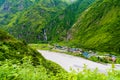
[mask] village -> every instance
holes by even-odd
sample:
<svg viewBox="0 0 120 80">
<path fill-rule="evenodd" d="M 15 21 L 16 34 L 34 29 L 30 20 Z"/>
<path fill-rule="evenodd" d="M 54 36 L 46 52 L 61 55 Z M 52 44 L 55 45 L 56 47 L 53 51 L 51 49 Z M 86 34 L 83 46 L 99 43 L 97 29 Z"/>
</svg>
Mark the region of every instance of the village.
<svg viewBox="0 0 120 80">
<path fill-rule="evenodd" d="M 71 48 L 66 46 L 54 45 L 53 49 L 63 53 L 69 53 L 82 57 L 96 62 L 105 63 L 120 63 L 119 60 L 119 58 L 112 54 L 106 52 L 106 54 L 101 55 L 97 52 L 90 50 L 84 50 L 80 48 Z"/>
</svg>

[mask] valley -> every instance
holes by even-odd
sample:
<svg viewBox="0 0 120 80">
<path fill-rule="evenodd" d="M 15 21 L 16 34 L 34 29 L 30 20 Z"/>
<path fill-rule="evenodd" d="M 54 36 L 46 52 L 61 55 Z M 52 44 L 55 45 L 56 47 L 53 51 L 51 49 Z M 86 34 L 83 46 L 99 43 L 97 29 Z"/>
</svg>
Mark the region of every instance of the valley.
<svg viewBox="0 0 120 80">
<path fill-rule="evenodd" d="M 120 0 L 0 0 L 0 80 L 120 80 L 120 23 Z"/>
<path fill-rule="evenodd" d="M 84 59 L 85 58 L 75 57 L 70 55 L 62 54 L 64 53 L 53 52 L 42 50 L 38 50 L 45 58 L 52 61 L 57 63 L 63 67 L 66 71 L 70 72 L 71 70 L 75 70 L 77 72 L 82 71 L 84 68 L 86 64 L 86 66 L 87 68 L 94 71 L 96 68 L 97 68 L 99 72 L 107 74 L 106 73 L 108 72 L 106 71 L 112 68 L 112 65 L 110 64 L 103 64 L 97 63 Z M 120 70 L 120 64 L 115 64 L 115 69 Z"/>
</svg>

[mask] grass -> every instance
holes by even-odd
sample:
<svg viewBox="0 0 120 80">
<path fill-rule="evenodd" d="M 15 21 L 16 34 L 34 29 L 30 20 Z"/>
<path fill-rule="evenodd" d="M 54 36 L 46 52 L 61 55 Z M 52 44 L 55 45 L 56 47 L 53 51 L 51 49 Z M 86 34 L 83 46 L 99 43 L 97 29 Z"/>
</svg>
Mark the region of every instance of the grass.
<svg viewBox="0 0 120 80">
<path fill-rule="evenodd" d="M 34 49 L 46 50 L 50 50 L 54 47 L 48 44 L 30 44 L 28 45 Z"/>
</svg>

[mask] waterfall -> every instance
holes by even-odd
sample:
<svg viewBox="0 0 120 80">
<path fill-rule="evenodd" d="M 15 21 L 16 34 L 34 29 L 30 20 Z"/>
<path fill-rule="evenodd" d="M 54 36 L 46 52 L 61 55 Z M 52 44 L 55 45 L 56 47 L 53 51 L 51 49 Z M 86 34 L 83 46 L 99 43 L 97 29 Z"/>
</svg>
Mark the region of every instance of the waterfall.
<svg viewBox="0 0 120 80">
<path fill-rule="evenodd" d="M 45 28 L 43 31 L 44 36 L 44 40 L 47 41 L 47 36 Z"/>
</svg>

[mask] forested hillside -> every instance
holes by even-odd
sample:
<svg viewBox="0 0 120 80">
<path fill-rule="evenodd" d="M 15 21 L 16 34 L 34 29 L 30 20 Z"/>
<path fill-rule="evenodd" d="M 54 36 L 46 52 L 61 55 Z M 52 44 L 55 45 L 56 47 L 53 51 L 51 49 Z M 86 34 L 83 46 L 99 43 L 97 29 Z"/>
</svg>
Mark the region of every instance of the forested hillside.
<svg viewBox="0 0 120 80">
<path fill-rule="evenodd" d="M 36 80 L 37 78 L 37 80 L 42 79 L 42 80 L 50 78 L 50 80 L 52 80 L 53 76 L 56 77 L 54 76 L 60 75 L 58 76 L 63 75 L 60 73 L 66 73 L 66 71 L 64 70 L 58 65 L 50 61 L 48 61 L 42 57 L 42 55 L 35 50 L 32 49 L 24 42 L 19 41 L 7 33 L 1 30 L 0 31 L 0 79 L 14 80 L 19 79 L 24 79 L 22 80 L 30 79 L 32 76 L 32 80 Z M 62 77 L 58 77 L 58 79 L 60 78 L 64 78 Z M 40 74 L 37 74 L 38 72 Z M 37 75 L 35 76 L 36 73 Z M 26 78 L 25 76 L 26 74 Z"/>
<path fill-rule="evenodd" d="M 67 32 L 78 18 L 83 11 L 88 8 L 90 4 L 94 2 L 96 0 L 81 0 L 76 2 L 76 0 L 56 0 L 36 0 L 38 1 L 30 1 L 34 4 L 31 3 L 31 7 L 30 5 L 27 9 L 22 10 L 20 13 L 19 10 L 20 9 L 13 6 L 10 8 L 14 8 L 18 11 L 12 10 L 9 11 L 14 11 L 19 13 L 17 13 L 13 15 L 8 14 L 10 15 L 7 17 L 1 18 L 1 26 L 5 26 L 3 28 L 7 29 L 9 33 L 13 35 L 17 38 L 25 40 L 27 42 L 33 42 L 37 43 L 38 42 L 45 42 L 47 37 L 47 41 L 53 40 L 56 41 L 65 40 L 67 36 Z M 58 34 L 62 31 L 64 32 L 62 33 Z M 25 3 L 24 1 L 23 3 Z M 13 4 L 15 4 L 14 2 Z M 18 4 L 20 4 L 19 2 Z M 28 1 L 30 2 L 29 0 Z M 55 36 L 56 35 L 58 36 Z"/>
<path fill-rule="evenodd" d="M 43 30 L 44 32 L 44 28 L 47 23 L 53 18 L 58 15 L 61 11 L 65 9 L 70 3 L 65 2 L 61 0 L 40 0 L 38 3 L 32 6 L 28 9 L 24 11 L 19 14 L 14 15 L 14 18 L 8 23 L 10 24 L 7 24 L 8 31 L 17 38 L 22 39 L 23 39 L 27 42 L 38 42 L 43 41 L 45 40 Z"/>
<path fill-rule="evenodd" d="M 120 1 L 118 0 L 99 0 L 95 3 L 84 12 L 82 14 L 79 18 L 77 22 L 74 25 L 69 32 L 70 32 L 72 36 L 70 40 L 72 41 L 72 43 L 79 47 L 85 47 L 83 48 L 93 49 L 101 51 L 115 52 L 119 53 L 120 51 Z"/>
<path fill-rule="evenodd" d="M 119 61 L 120 47 L 120 0 L 0 0 L 0 80 L 120 80 L 120 71 L 117 71 L 120 65 L 115 63 Z M 83 59 L 85 55 L 87 59 L 90 55 L 89 59 L 95 61 L 107 62 L 112 61 L 112 69 L 107 69 L 108 73 L 102 74 L 104 73 L 99 73 L 97 68 L 93 71 L 94 66 L 88 66 L 83 63 L 82 67 L 78 65 L 71 61 L 73 65 L 70 64 L 70 68 L 71 72 L 67 72 L 61 67 L 55 63 L 45 59 L 38 51 L 34 50 L 34 46 L 35 47 L 42 49 L 44 48 L 48 50 L 64 52 L 67 54 L 72 54 L 77 56 L 83 57 Z M 79 72 L 75 72 L 71 67 L 80 68 Z M 65 66 L 69 63 L 64 62 Z M 102 66 L 103 64 L 100 63 L 98 66 Z M 47 42 L 51 44 L 42 44 Z M 111 66 L 108 63 L 106 66 Z M 68 56 L 69 58 L 73 59 L 72 57 Z M 83 61 L 82 57 L 79 59 Z M 34 44 L 35 43 L 42 43 L 40 44 Z M 28 45 L 29 42 L 32 45 Z M 66 58 L 68 62 L 70 60 Z M 65 46 L 61 46 L 61 44 L 64 45 Z M 87 63 L 90 64 L 91 61 Z M 9 31 L 5 32 L 4 30 Z M 55 56 L 57 60 L 57 56 Z M 73 61 L 77 59 L 75 58 Z M 50 52 L 45 52 L 48 53 Z M 50 56 L 51 58 L 51 53 Z"/>
<path fill-rule="evenodd" d="M 66 41 L 72 45 L 75 45 L 76 47 L 80 47 L 98 50 L 101 51 L 110 51 L 119 52 L 119 44 L 120 46 L 119 39 L 120 21 L 119 16 L 120 18 L 120 11 L 119 6 L 120 8 L 120 2 L 117 0 L 97 0 L 95 3 L 95 0 L 44 0 L 23 0 L 18 1 L 6 0 L 1 0 L 0 5 L 0 17 L 0 23 L 1 27 L 8 31 L 8 32 L 16 37 L 16 38 L 24 40 L 29 43 L 36 43 L 49 41 L 52 42 L 57 42 Z M 19 6 L 21 5 L 22 7 Z"/>
<path fill-rule="evenodd" d="M 39 1 L 37 0 L 32 0 L 34 1 L 30 0 L 0 0 L 0 25 L 2 28 L 6 26 L 6 24 L 7 26 L 10 21 L 11 23 L 11 20 L 14 16 L 16 13 L 23 11 L 27 9 L 31 6 L 37 3 Z"/>
<path fill-rule="evenodd" d="M 46 29 L 47 29 L 48 39 L 51 40 L 58 41 L 62 41 L 67 39 L 67 35 L 68 33 L 67 32 L 77 20 L 78 18 L 84 10 L 88 8 L 95 0 L 78 0 L 78 1 L 67 7 L 64 11 L 60 13 L 61 14 L 57 16 L 47 24 Z"/>
</svg>

